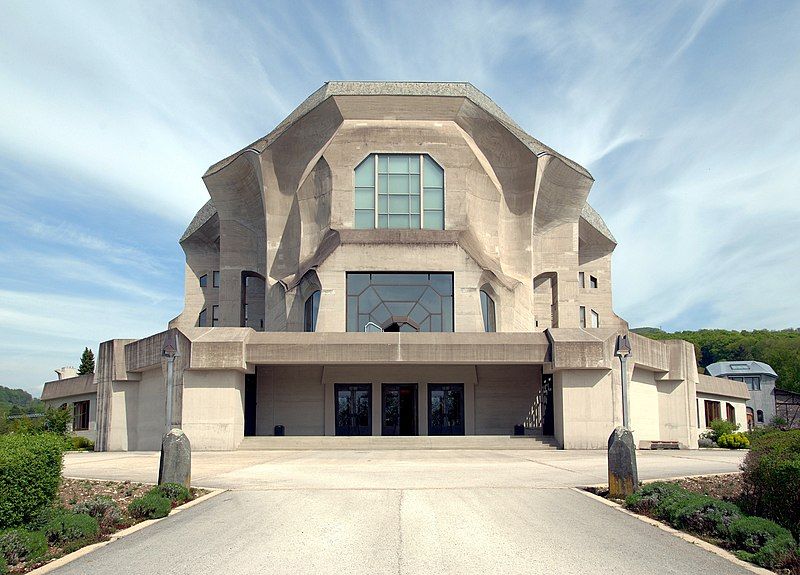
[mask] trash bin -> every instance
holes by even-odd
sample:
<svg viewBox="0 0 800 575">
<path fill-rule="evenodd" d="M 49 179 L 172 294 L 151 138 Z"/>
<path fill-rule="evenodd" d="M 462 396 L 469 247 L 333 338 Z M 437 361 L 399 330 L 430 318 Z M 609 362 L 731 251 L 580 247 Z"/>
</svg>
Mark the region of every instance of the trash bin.
<svg viewBox="0 0 800 575">
<path fill-rule="evenodd" d="M 276 425 L 274 428 L 274 435 L 277 436 L 285 436 L 285 427 L 282 425 Z"/>
<path fill-rule="evenodd" d="M 514 426 L 514 435 L 517 436 L 521 436 L 525 434 L 525 430 L 523 425 L 519 424 L 518 424 Z"/>
</svg>

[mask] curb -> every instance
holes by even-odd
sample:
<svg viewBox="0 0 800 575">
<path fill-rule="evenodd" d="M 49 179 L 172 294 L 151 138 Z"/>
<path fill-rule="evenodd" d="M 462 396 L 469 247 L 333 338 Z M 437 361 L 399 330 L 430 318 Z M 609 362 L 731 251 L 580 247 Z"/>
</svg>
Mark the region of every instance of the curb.
<svg viewBox="0 0 800 575">
<path fill-rule="evenodd" d="M 571 489 L 615 509 L 620 512 L 630 516 L 695 545 L 728 561 L 742 568 L 759 575 L 775 575 L 775 572 L 744 561 L 738 558 L 728 551 L 689 534 L 675 529 L 657 520 L 641 515 L 635 513 L 626 509 L 621 505 L 605 498 L 587 491 L 578 487 L 572 487 Z"/>
<path fill-rule="evenodd" d="M 130 535 L 166 519 L 185 510 L 223 493 L 227 491 L 226 489 L 210 489 L 211 492 L 204 495 L 172 510 L 168 516 L 157 519 L 146 520 L 110 535 L 108 540 L 103 541 L 83 547 L 71 553 L 54 560 L 38 568 L 28 572 L 26 575 L 43 575 L 72 562 L 105 546 L 126 536 Z"/>
</svg>

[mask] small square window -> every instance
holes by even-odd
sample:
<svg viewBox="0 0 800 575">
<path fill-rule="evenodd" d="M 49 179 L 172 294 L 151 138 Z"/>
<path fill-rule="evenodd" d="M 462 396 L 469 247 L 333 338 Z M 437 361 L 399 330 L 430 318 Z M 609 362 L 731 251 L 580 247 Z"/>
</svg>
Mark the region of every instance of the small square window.
<svg viewBox="0 0 800 575">
<path fill-rule="evenodd" d="M 219 306 L 217 305 L 213 305 L 212 308 L 212 312 L 211 327 L 216 326 L 219 322 L 218 310 Z"/>
<path fill-rule="evenodd" d="M 590 276 L 590 288 L 596 289 L 597 287 L 598 289 L 598 281 L 596 277 L 592 276 Z"/>
<path fill-rule="evenodd" d="M 579 287 L 581 288 L 585 288 L 585 273 L 583 272 L 579 272 L 578 275 L 578 279 Z"/>
<path fill-rule="evenodd" d="M 218 271 L 212 271 L 213 275 L 212 285 L 215 289 L 220 287 L 220 272 Z"/>
<path fill-rule="evenodd" d="M 207 274 L 203 274 L 199 279 L 199 283 L 200 287 L 206 287 L 207 285 Z"/>
</svg>

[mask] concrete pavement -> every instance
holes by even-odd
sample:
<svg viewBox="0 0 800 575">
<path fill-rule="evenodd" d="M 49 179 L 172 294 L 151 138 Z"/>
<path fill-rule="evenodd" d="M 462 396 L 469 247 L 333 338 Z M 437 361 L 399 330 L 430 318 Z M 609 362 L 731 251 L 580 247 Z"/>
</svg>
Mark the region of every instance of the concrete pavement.
<svg viewBox="0 0 800 575">
<path fill-rule="evenodd" d="M 748 573 L 744 569 L 698 547 L 574 491 L 568 487 L 605 481 L 605 453 L 599 452 L 401 451 L 371 452 L 261 452 L 195 453 L 193 462 L 196 485 L 231 488 L 229 492 L 104 547 L 56 571 L 58 574 L 112 573 L 119 575 L 142 573 L 173 575 L 204 572 L 247 573 L 522 573 L 530 574 L 615 573 Z M 65 469 L 66 476 L 154 481 L 159 454 L 143 453 L 68 454 Z M 724 451 L 638 452 L 642 478 L 736 471 L 742 454 Z"/>
</svg>

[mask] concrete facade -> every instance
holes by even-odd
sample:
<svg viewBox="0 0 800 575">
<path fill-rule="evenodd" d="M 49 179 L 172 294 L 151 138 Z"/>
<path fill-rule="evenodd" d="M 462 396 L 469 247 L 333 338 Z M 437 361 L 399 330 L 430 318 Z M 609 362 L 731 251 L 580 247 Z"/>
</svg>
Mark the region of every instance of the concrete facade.
<svg viewBox="0 0 800 575">
<path fill-rule="evenodd" d="M 167 326 L 177 340 L 172 424 L 183 427 L 195 449 L 234 449 L 246 435 L 442 435 L 548 435 L 562 449 L 600 449 L 622 418 L 621 365 L 615 354 L 618 335 L 628 334 L 635 350 L 628 366 L 632 426 L 637 442 L 674 441 L 685 447 L 697 447 L 697 372 L 693 346 L 681 341 L 657 342 L 633 334 L 612 309 L 611 257 L 617 241 L 587 199 L 593 180 L 586 169 L 529 136 L 483 93 L 466 83 L 369 83 L 327 82 L 268 135 L 209 168 L 203 178 L 212 200 L 200 209 L 179 241 L 186 255 L 184 311 Z M 167 331 L 141 340 L 114 340 L 101 344 L 96 375 L 100 450 L 156 449 L 166 425 L 166 360 L 160 352 Z"/>
</svg>

